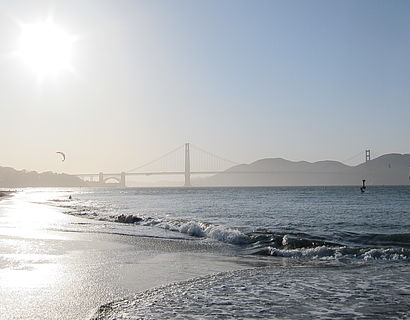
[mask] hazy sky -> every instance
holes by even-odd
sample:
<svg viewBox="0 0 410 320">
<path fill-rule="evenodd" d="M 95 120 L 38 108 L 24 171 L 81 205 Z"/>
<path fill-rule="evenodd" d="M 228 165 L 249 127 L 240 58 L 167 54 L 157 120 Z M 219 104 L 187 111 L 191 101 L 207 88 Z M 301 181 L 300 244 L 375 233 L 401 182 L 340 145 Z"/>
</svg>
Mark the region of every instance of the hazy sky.
<svg viewBox="0 0 410 320">
<path fill-rule="evenodd" d="M 314 161 L 328 159 L 345 160 L 363 150 L 363 155 L 350 163 L 357 163 L 364 159 L 364 150 L 369 147 L 374 155 L 391 152 L 410 153 L 410 1 L 297 1 L 179 0 L 167 1 L 103 0 L 37 1 L 0 0 L 0 165 L 42 171 L 88 172 L 128 170 L 152 159 L 186 142 L 191 142 L 207 150 L 244 164 L 265 157 L 282 157 L 287 159 Z M 18 46 L 22 23 L 28 24 L 43 20 L 52 14 L 54 23 L 75 37 L 70 62 L 73 70 L 63 70 L 54 77 L 45 77 L 41 80 L 21 59 L 11 54 Z M 56 151 L 67 152 L 67 162 L 60 162 Z"/>
</svg>

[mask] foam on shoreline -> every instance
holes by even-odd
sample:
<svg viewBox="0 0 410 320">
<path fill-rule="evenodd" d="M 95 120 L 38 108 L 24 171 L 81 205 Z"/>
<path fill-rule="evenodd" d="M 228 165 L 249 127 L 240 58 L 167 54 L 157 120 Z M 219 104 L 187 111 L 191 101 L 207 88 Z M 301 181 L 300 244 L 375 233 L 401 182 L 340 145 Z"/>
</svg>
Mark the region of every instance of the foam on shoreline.
<svg viewBox="0 0 410 320">
<path fill-rule="evenodd" d="M 181 319 L 185 318 L 200 319 L 231 318 L 262 319 L 284 318 L 289 319 L 346 319 L 355 318 L 378 319 L 392 318 L 403 319 L 409 315 L 410 304 L 408 299 L 409 269 L 401 265 L 388 263 L 378 265 L 374 268 L 354 268 L 347 266 L 337 268 L 323 265 L 303 265 L 292 267 L 267 267 L 230 271 L 196 278 L 151 289 L 123 299 L 114 301 L 100 307 L 93 316 L 91 320 L 126 319 Z M 383 306 L 382 313 L 379 306 Z"/>
<path fill-rule="evenodd" d="M 182 218 L 166 216 L 146 216 L 142 214 L 135 214 L 130 210 L 122 212 L 110 206 L 97 206 L 93 203 L 85 203 L 64 199 L 49 200 L 52 204 L 65 209 L 65 213 L 95 220 L 139 226 L 136 236 L 142 227 L 153 227 L 182 234 L 193 237 L 208 239 L 235 246 L 244 254 L 258 256 L 272 256 L 284 258 L 315 260 L 331 260 L 368 261 L 373 260 L 410 261 L 410 234 L 401 232 L 393 234 L 345 231 L 335 232 L 330 234 L 326 233 L 302 231 L 298 230 L 268 229 L 257 229 L 246 232 L 231 225 L 221 225 L 194 218 Z M 131 234 L 133 229 L 127 228 Z"/>
</svg>

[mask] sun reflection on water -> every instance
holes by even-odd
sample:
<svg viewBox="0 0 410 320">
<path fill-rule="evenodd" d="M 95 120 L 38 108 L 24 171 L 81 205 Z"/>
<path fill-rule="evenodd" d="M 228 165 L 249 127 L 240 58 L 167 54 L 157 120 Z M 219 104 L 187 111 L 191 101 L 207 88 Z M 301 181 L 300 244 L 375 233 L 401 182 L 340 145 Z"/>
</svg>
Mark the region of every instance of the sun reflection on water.
<svg viewBox="0 0 410 320">
<path fill-rule="evenodd" d="M 55 208 L 38 203 L 53 196 L 53 191 L 47 194 L 25 190 L 16 195 L 12 198 L 0 203 L 0 282 L 2 288 L 43 288 L 49 286 L 57 280 L 61 275 L 61 265 L 56 261 L 61 255 L 56 240 L 64 241 L 64 234 L 53 231 L 63 224 L 66 217 L 58 213 L 56 208 Z"/>
<path fill-rule="evenodd" d="M 26 261 L 27 255 L 20 255 L 18 258 L 21 265 L 19 269 L 11 268 L 7 268 L 0 271 L 0 283 L 3 288 L 11 287 L 16 288 L 39 288 L 48 287 L 58 279 L 60 273 L 58 269 L 60 266 L 59 264 L 41 263 L 33 263 L 31 262 L 27 264 L 20 262 Z"/>
<path fill-rule="evenodd" d="M 18 237 L 34 239 L 60 239 L 63 237 L 54 233 L 50 233 L 49 230 L 58 228 L 66 219 L 65 215 L 58 214 L 57 208 L 40 204 L 42 202 L 46 199 L 51 199 L 56 192 L 45 192 L 39 193 L 23 192 L 22 194 L 18 194 L 10 201 L 10 205 L 6 206 L 3 210 L 4 214 L 0 218 L 1 219 L 5 220 L 6 230 L 2 230 L 8 235 Z M 0 227 L 4 224 L 0 223 Z"/>
</svg>

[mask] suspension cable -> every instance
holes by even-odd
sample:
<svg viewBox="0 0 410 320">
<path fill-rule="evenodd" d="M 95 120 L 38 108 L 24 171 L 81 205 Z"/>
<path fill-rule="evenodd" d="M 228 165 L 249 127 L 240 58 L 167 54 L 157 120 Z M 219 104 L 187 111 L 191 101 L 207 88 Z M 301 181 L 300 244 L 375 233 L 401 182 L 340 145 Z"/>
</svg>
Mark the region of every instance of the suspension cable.
<svg viewBox="0 0 410 320">
<path fill-rule="evenodd" d="M 342 163 L 345 163 L 352 160 L 356 158 L 360 155 L 363 155 L 363 151 L 359 152 L 361 153 L 355 154 L 355 155 L 350 157 L 347 159 L 342 161 Z"/>
<path fill-rule="evenodd" d="M 146 163 L 142 165 L 127 171 L 126 172 L 128 173 L 142 168 L 152 164 L 163 159 L 164 158 L 173 153 L 184 147 L 184 145 L 182 145 L 178 147 L 161 156 L 158 158 Z"/>
<path fill-rule="evenodd" d="M 193 147 L 193 148 L 198 150 L 210 156 L 226 162 L 228 162 L 232 164 L 239 165 L 240 163 L 235 162 L 228 159 L 224 158 L 212 153 L 205 150 L 195 145 L 191 144 L 189 145 Z"/>
</svg>

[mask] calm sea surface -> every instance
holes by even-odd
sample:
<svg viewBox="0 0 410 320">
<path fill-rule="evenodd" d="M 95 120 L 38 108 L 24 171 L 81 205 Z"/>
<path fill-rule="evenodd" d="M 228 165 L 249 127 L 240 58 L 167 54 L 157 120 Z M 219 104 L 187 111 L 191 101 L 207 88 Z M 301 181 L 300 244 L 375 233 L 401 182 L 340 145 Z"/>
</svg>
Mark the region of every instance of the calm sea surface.
<svg viewBox="0 0 410 320">
<path fill-rule="evenodd" d="M 206 242 L 211 246 L 225 247 L 227 254 L 252 257 L 256 260 L 280 262 L 281 267 L 261 267 L 208 276 L 151 290 L 122 301 L 117 301 L 101 309 L 99 317 L 103 319 L 160 318 L 262 318 L 307 319 L 353 318 L 382 319 L 391 318 L 408 319 L 410 315 L 410 186 L 400 187 L 369 187 L 363 195 L 358 187 L 226 188 L 156 188 L 100 189 L 58 189 L 45 192 L 41 202 L 61 207 L 69 214 L 107 222 L 102 228 L 101 224 L 80 226 L 90 231 L 119 233 L 139 237 L 158 237 L 175 241 L 179 239 Z M 33 188 L 33 197 L 42 191 Z"/>
</svg>

